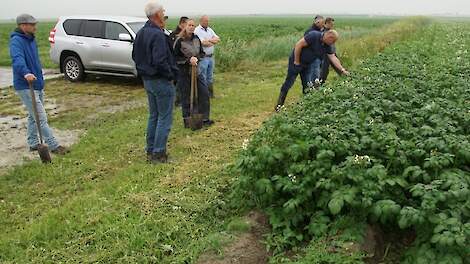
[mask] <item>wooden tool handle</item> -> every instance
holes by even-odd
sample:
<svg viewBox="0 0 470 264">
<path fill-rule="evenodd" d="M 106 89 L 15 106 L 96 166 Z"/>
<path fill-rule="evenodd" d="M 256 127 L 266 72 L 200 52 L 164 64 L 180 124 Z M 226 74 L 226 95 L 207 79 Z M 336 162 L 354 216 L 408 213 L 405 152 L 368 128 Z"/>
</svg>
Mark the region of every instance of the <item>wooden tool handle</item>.
<svg viewBox="0 0 470 264">
<path fill-rule="evenodd" d="M 37 128 L 40 140 L 40 143 L 43 144 L 43 139 L 40 122 L 38 111 L 36 98 L 32 82 L 28 81 L 31 99 L 32 101 L 32 105 L 35 121 Z"/>
</svg>

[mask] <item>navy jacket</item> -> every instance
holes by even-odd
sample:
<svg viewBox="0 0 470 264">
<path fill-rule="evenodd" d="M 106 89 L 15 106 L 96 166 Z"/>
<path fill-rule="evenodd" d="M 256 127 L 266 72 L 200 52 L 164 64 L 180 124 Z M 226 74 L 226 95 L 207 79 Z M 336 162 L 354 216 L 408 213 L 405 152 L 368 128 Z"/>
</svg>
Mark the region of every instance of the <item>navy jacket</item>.
<svg viewBox="0 0 470 264">
<path fill-rule="evenodd" d="M 39 57 L 37 45 L 34 36 L 25 34 L 20 30 L 18 29 L 10 34 L 10 55 L 12 60 L 13 76 L 13 82 L 16 90 L 22 90 L 29 89 L 28 83 L 24 77 L 27 74 L 34 74 L 37 79 L 33 84 L 34 90 L 42 90 L 44 87 L 44 81 L 40 59 Z"/>
<path fill-rule="evenodd" d="M 177 78 L 178 69 L 176 65 L 175 59 L 170 46 L 170 40 L 168 36 L 166 36 L 161 28 L 155 25 L 151 21 L 147 21 L 145 25 L 137 34 L 133 46 L 132 57 L 135 63 L 139 75 L 146 79 L 163 78 L 169 80 L 176 80 Z"/>
</svg>

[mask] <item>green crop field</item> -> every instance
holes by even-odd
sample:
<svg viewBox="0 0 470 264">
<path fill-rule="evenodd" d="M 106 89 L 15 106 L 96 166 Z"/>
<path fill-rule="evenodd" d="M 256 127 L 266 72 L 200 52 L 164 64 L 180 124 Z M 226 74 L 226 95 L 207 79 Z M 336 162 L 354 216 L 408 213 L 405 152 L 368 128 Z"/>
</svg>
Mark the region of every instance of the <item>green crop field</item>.
<svg viewBox="0 0 470 264">
<path fill-rule="evenodd" d="M 312 18 L 308 17 L 242 17 L 225 18 L 215 17 L 212 21 L 214 28 L 217 32 L 224 40 L 217 54 L 220 64 L 219 70 L 224 70 L 241 60 L 257 58 L 259 60 L 280 59 L 284 57 L 289 53 L 292 40 L 298 37 L 312 22 Z M 373 29 L 395 21 L 398 18 L 384 18 L 370 19 L 362 17 L 339 17 L 336 27 L 345 33 L 343 37 L 348 38 L 355 37 L 369 32 Z M 41 58 L 44 68 L 55 68 L 59 66 L 55 64 L 49 59 L 49 32 L 55 27 L 55 22 L 40 22 L 38 25 L 37 39 Z M 15 28 L 15 24 L 0 24 L 0 66 L 11 66 L 11 61 L 9 55 L 8 43 L 10 34 Z M 176 25 L 176 19 L 169 19 L 168 29 L 174 29 Z M 270 45 L 275 42 L 277 45 Z M 252 40 L 257 40 L 254 44 Z M 269 56 L 274 54 L 275 57 Z"/>
<path fill-rule="evenodd" d="M 242 263 L 364 263 L 366 255 L 361 246 L 368 226 L 374 226 L 386 234 L 381 255 L 376 256 L 375 263 L 466 263 L 470 235 L 469 150 L 469 66 L 470 25 L 463 21 L 436 21 L 425 18 L 401 18 L 337 17 L 337 27 L 342 37 L 337 45 L 340 58 L 352 73 L 349 78 L 334 77 L 318 92 L 300 99 L 300 85 L 296 84 L 290 92 L 286 109 L 278 115 L 273 113 L 274 103 L 286 74 L 287 57 L 293 46 L 312 21 L 307 17 L 215 17 L 211 23 L 223 40 L 217 49 L 216 98 L 212 103 L 214 127 L 194 132 L 183 129 L 180 110 L 175 111 L 174 126 L 168 142 L 172 163 L 153 167 L 145 162 L 144 142 L 147 113 L 145 93 L 139 83 L 129 79 L 88 77 L 84 83 L 70 83 L 60 79 L 47 81 L 46 95 L 58 105 L 58 113 L 50 117 L 52 126 L 64 130 L 81 130 L 80 140 L 74 144 L 70 155 L 54 158 L 53 164 L 44 167 L 37 159 L 13 167 L 0 169 L 0 263 L 227 263 L 247 256 L 246 252 L 255 249 L 267 259 Z M 1 116 L 25 116 L 13 90 L 2 90 Z M 53 23 L 41 23 L 38 36 L 42 59 L 46 67 L 55 67 L 47 61 L 48 45 L 47 37 Z M 8 66 L 8 35 L 14 25 L 0 25 L 0 65 Z M 247 218 L 255 210 L 267 218 L 266 230 L 261 234 Z"/>
</svg>

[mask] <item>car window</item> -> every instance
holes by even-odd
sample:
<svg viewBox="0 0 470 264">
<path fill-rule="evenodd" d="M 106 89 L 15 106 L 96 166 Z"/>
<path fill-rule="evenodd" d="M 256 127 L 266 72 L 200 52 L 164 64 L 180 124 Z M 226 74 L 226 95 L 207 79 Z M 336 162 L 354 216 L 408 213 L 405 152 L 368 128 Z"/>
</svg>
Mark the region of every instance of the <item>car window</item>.
<svg viewBox="0 0 470 264">
<path fill-rule="evenodd" d="M 118 23 L 114 22 L 106 22 L 105 37 L 106 39 L 115 40 L 119 40 L 119 34 L 129 34 L 128 30 L 122 25 Z"/>
<path fill-rule="evenodd" d="M 128 25 L 132 30 L 136 35 L 137 33 L 145 24 L 145 22 L 130 22 L 132 23 L 127 23 Z"/>
<path fill-rule="evenodd" d="M 65 32 L 69 35 L 79 35 L 81 26 L 82 20 L 78 19 L 67 19 L 63 24 L 63 25 Z"/>
<path fill-rule="evenodd" d="M 103 21 L 93 20 L 86 20 L 84 23 L 83 27 L 82 25 L 82 36 L 96 38 L 103 38 L 103 26 L 104 22 Z"/>
</svg>

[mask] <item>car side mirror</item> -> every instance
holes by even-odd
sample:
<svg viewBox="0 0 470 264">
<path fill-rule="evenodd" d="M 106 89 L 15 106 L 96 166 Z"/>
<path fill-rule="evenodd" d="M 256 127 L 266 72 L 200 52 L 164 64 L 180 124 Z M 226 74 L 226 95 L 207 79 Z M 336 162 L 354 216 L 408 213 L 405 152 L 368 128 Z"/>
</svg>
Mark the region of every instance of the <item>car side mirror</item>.
<svg viewBox="0 0 470 264">
<path fill-rule="evenodd" d="M 132 42 L 132 37 L 128 34 L 124 33 L 120 33 L 122 34 L 119 34 L 119 40 L 121 41 Z"/>
</svg>

